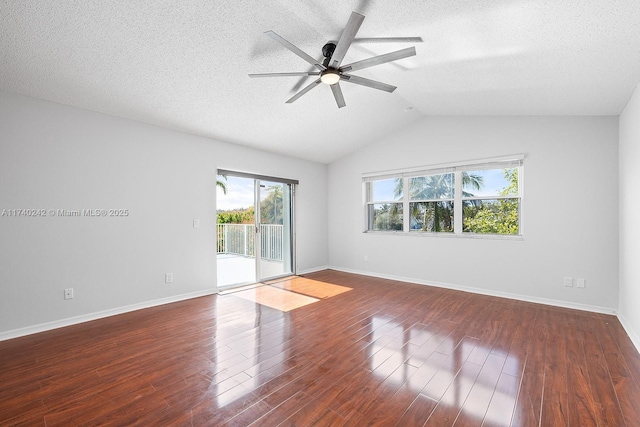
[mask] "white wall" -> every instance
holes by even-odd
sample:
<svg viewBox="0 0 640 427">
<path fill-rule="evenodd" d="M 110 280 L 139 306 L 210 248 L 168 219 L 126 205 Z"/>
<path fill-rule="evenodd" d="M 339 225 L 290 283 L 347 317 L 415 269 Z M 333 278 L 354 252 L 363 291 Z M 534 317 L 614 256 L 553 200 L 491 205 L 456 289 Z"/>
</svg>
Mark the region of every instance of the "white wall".
<svg viewBox="0 0 640 427">
<path fill-rule="evenodd" d="M 130 216 L 122 218 L 60 217 L 20 217 L 0 216 L 0 339 L 87 319 L 96 313 L 105 314 L 216 291 L 215 225 L 216 169 L 221 168 L 298 179 L 297 204 L 298 269 L 304 271 L 327 266 L 326 165 L 285 157 L 92 112 L 11 94 L 0 92 L 0 212 L 4 209 L 129 209 Z M 75 299 L 63 301 L 63 288 L 75 288 Z M 164 284 L 164 272 L 173 272 L 174 284 Z M 193 218 L 201 219 L 201 228 L 193 229 Z"/>
<path fill-rule="evenodd" d="M 620 298 L 619 317 L 636 346 L 640 351 L 640 223 L 637 218 L 640 210 L 640 200 L 637 195 L 640 185 L 640 88 L 639 85 L 620 118 L 619 181 L 620 203 L 619 210 L 620 224 Z"/>
<path fill-rule="evenodd" d="M 427 118 L 404 130 L 331 164 L 329 168 L 329 260 L 331 268 L 473 290 L 478 292 L 610 312 L 618 309 L 618 117 L 436 117 Z M 363 233 L 361 173 L 509 155 L 525 153 L 524 188 L 524 240 L 517 241 L 396 235 Z M 563 276 L 586 279 L 586 289 L 564 288 Z"/>
</svg>

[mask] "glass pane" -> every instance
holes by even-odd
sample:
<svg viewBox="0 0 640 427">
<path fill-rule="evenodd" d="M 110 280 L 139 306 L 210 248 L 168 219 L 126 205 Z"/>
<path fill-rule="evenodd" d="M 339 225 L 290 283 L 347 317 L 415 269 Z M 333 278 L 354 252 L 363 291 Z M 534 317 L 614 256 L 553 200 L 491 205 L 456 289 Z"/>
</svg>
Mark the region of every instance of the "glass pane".
<svg viewBox="0 0 640 427">
<path fill-rule="evenodd" d="M 392 178 L 394 179 L 377 180 L 371 182 L 371 195 L 372 199 L 369 201 L 390 201 L 401 200 L 403 197 L 403 185 L 402 178 Z"/>
<path fill-rule="evenodd" d="M 507 168 L 505 169 L 499 169 L 468 171 L 462 172 L 463 188 L 463 197 L 507 196 L 508 195 L 518 195 L 518 168 Z"/>
<path fill-rule="evenodd" d="M 416 177 L 410 178 L 409 181 L 410 190 L 409 194 L 410 200 L 443 199 L 450 199 L 454 197 L 454 173 L 448 173 L 444 174 Z"/>
<path fill-rule="evenodd" d="M 442 202 L 414 202 L 410 203 L 410 210 L 411 214 L 410 223 L 411 231 L 438 232 L 453 232 L 454 204 L 450 201 L 444 201 Z"/>
<path fill-rule="evenodd" d="M 285 207 L 283 195 L 288 188 L 286 184 L 261 181 L 260 184 L 260 224 L 281 225 L 284 223 L 285 211 Z"/>
<path fill-rule="evenodd" d="M 483 200 L 465 201 L 463 207 L 463 232 L 483 234 L 519 235 L 519 199 L 513 198 L 514 199 Z"/>
<path fill-rule="evenodd" d="M 260 181 L 260 276 L 260 280 L 292 273 L 291 238 L 291 189 L 289 184 L 274 182 Z"/>
<path fill-rule="evenodd" d="M 254 179 L 218 175 L 216 184 L 217 193 L 217 284 L 219 288 L 234 286 L 256 282 L 255 255 L 254 239 L 255 235 L 255 219 L 254 200 L 255 196 Z"/>
<path fill-rule="evenodd" d="M 369 230 L 380 231 L 403 231 L 403 224 L 402 203 L 393 203 L 391 204 L 375 204 L 369 205 Z"/>
</svg>

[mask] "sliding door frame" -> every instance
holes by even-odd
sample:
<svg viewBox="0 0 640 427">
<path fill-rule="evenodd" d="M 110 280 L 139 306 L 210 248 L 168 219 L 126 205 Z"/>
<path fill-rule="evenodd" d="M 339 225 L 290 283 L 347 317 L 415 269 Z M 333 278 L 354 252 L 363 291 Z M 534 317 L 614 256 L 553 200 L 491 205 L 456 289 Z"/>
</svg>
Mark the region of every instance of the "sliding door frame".
<svg viewBox="0 0 640 427">
<path fill-rule="evenodd" d="M 261 255 L 260 206 L 260 182 L 263 181 L 285 184 L 289 186 L 290 198 L 290 231 L 290 252 L 291 272 L 264 279 L 273 279 L 297 274 L 296 222 L 295 217 L 296 205 L 295 200 L 296 186 L 300 182 L 297 180 L 256 174 L 224 169 L 218 169 L 216 174 L 221 175 L 230 176 L 253 179 L 254 181 L 254 237 L 259 238 L 254 240 L 255 265 L 256 283 L 262 280 L 260 269 Z"/>
</svg>

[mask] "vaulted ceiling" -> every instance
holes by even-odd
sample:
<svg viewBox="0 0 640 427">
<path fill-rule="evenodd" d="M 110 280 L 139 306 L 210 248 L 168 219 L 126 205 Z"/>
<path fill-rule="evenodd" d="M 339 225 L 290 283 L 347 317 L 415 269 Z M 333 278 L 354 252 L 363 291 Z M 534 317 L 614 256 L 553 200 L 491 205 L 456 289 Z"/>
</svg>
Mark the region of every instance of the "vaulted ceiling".
<svg viewBox="0 0 640 427">
<path fill-rule="evenodd" d="M 422 117 L 434 115 L 619 115 L 640 80 L 640 2 L 636 0 L 599 1 L 595 0 L 494 0 L 490 1 L 400 0 L 221 1 L 207 0 L 0 0 L 0 90 L 47 100 L 306 159 L 328 163 L 397 130 Z M 351 45 L 345 63 L 416 45 L 417 56 L 359 71 L 358 75 L 398 86 L 392 94 L 352 84 L 341 85 L 347 106 L 339 110 L 328 86 L 321 85 L 290 105 L 284 102 L 303 86 L 298 77 L 249 79 L 248 73 L 309 71 L 310 65 L 262 33 L 271 29 L 315 58 L 322 59 L 322 45 L 338 38 L 353 10 L 366 16 L 357 37 L 420 36 L 424 43 L 365 43 Z"/>
</svg>

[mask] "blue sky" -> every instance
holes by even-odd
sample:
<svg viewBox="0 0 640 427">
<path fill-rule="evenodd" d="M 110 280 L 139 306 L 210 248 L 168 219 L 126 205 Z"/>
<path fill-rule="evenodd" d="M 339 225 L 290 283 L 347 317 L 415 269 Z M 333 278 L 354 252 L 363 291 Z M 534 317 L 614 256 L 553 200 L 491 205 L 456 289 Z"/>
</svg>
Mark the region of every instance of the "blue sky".
<svg viewBox="0 0 640 427">
<path fill-rule="evenodd" d="M 250 178 L 244 178 L 228 176 L 226 180 L 221 177 L 217 178 L 227 185 L 227 194 L 225 195 L 220 188 L 217 188 L 217 210 L 232 210 L 246 208 L 254 205 L 254 179 Z M 267 189 L 274 185 L 279 186 L 283 184 L 260 180 L 260 184 Z M 261 195 L 262 200 L 270 193 L 263 188 Z"/>
<path fill-rule="evenodd" d="M 217 178 L 226 184 L 228 190 L 227 195 L 224 195 L 221 189 L 217 188 L 217 210 L 228 210 L 244 208 L 253 206 L 254 200 L 254 180 L 249 178 L 241 178 L 230 176 L 228 176 L 226 181 L 222 177 Z"/>
<path fill-rule="evenodd" d="M 501 190 L 509 186 L 509 182 L 503 177 L 502 169 L 494 170 L 476 171 L 469 171 L 469 174 L 474 174 L 482 176 L 484 181 L 484 186 L 478 191 L 473 189 L 469 189 L 469 192 L 477 196 L 491 195 L 490 196 L 498 195 Z"/>
</svg>

